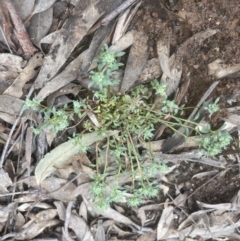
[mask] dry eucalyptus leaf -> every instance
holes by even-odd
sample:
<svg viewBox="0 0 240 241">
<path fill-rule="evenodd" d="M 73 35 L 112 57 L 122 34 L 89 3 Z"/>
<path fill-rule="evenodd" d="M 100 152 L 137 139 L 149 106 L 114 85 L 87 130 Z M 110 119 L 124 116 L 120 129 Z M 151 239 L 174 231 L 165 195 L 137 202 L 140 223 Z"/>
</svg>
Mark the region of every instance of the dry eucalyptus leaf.
<svg viewBox="0 0 240 241">
<path fill-rule="evenodd" d="M 102 220 L 98 220 L 98 224 L 95 236 L 95 241 L 104 241 L 106 240 L 104 226 L 103 228 Z"/>
<path fill-rule="evenodd" d="M 136 3 L 132 9 L 130 8 L 126 9 L 120 16 L 116 25 L 113 37 L 112 38 L 112 43 L 114 43 L 120 39 L 125 33 L 127 30 L 130 23 L 130 22 L 136 13 L 142 2 L 140 0 L 137 4 Z"/>
<path fill-rule="evenodd" d="M 9 123 L 12 124 L 14 123 L 21 109 L 24 104 L 24 101 L 12 96 L 6 95 L 0 95 L 0 104 L 1 102 L 0 109 L 0 118 Z"/>
<path fill-rule="evenodd" d="M 18 240 L 30 240 L 35 237 L 41 233 L 42 233 L 45 228 L 57 225 L 60 223 L 60 220 L 54 219 L 46 221 L 41 221 L 37 223 L 33 223 L 33 221 L 30 221 L 23 226 L 23 229 L 27 229 L 28 231 L 25 233 L 19 236 L 15 237 L 17 241 Z M 29 226 L 31 225 L 32 227 Z M 27 228 L 30 227 L 29 229 Z"/>
<path fill-rule="evenodd" d="M 60 96 L 67 95 L 67 94 L 71 94 L 75 96 L 76 98 L 76 96 L 82 88 L 80 85 L 76 85 L 76 84 L 71 83 L 69 84 L 68 84 L 62 88 L 49 95 L 47 99 L 47 106 L 53 106 L 56 98 Z"/>
<path fill-rule="evenodd" d="M 188 227 L 203 218 L 203 216 L 207 214 L 207 213 L 212 211 L 215 209 L 210 209 L 208 210 L 203 210 L 197 211 L 189 215 L 186 220 L 185 220 L 179 225 L 178 230 L 181 230 L 187 227 Z"/>
<path fill-rule="evenodd" d="M 69 228 L 71 228 L 73 230 L 77 237 L 77 240 L 84 240 L 82 241 L 94 240 L 94 239 L 89 228 L 84 220 L 76 215 L 72 213 L 70 219 L 69 224 Z M 79 228 L 80 227 L 82 228 Z"/>
<path fill-rule="evenodd" d="M 44 180 L 41 184 L 41 188 L 43 192 L 47 194 L 47 196 L 41 195 L 46 198 L 50 198 L 50 197 L 63 202 L 75 201 L 76 198 L 71 196 L 73 192 L 76 188 L 76 185 L 71 182 L 69 182 L 64 179 L 52 177 Z M 35 177 L 31 177 L 30 180 L 31 186 L 35 188 L 35 189 L 39 189 L 39 185 L 37 184 L 36 179 Z M 31 195 L 34 201 L 39 200 L 40 196 L 35 196 Z M 28 183 L 28 178 L 27 178 L 23 180 L 24 183 Z M 25 199 L 23 199 L 18 198 L 17 201 L 21 202 Z M 29 194 L 29 199 L 31 199 L 31 197 Z M 27 201 L 28 199 L 24 200 Z"/>
<path fill-rule="evenodd" d="M 33 220 L 37 222 L 46 221 L 54 219 L 57 215 L 57 210 L 55 209 L 49 209 L 41 211 L 35 215 L 34 213 L 32 217 L 30 216 L 29 217 Z M 31 214 L 30 212 L 29 216 L 30 214 Z"/>
<path fill-rule="evenodd" d="M 35 82 L 37 88 L 41 88 L 56 75 L 59 70 L 67 60 L 71 53 L 86 34 L 92 26 L 102 15 L 105 11 L 108 6 L 106 3 L 109 2 L 106 0 L 98 1 L 97 4 L 95 0 L 91 0 L 86 2 L 80 0 L 74 9 L 73 12 L 63 26 L 60 37 L 56 38 L 50 49 L 49 55 L 45 57 L 45 61 L 43 66 Z"/>
<path fill-rule="evenodd" d="M 140 230 L 140 226 L 135 223 L 127 217 L 121 214 L 115 210 L 110 207 L 108 207 L 105 211 L 99 212 L 101 211 L 97 211 L 98 214 L 110 219 L 111 219 L 117 222 L 122 223 L 126 225 L 131 226 L 137 229 L 138 230 Z"/>
<path fill-rule="evenodd" d="M 162 74 L 163 73 L 161 68 L 159 64 L 159 60 L 156 58 L 152 58 L 154 59 L 148 60 L 139 77 L 138 82 L 143 83 L 145 83 L 153 80 L 154 79 L 159 78 Z"/>
<path fill-rule="evenodd" d="M 58 75 L 45 85 L 39 92 L 37 96 L 37 98 L 42 99 L 46 98 L 46 97 L 60 89 L 68 84 L 72 81 L 76 79 L 78 75 L 79 69 L 80 67 L 85 54 L 85 52 L 84 52 L 81 54 L 75 59 Z"/>
<path fill-rule="evenodd" d="M 26 221 L 23 215 L 24 214 L 22 214 L 19 212 L 18 211 L 15 217 L 15 224 L 14 229 L 16 232 L 20 232 L 21 228 L 22 228 Z"/>
<path fill-rule="evenodd" d="M 148 39 L 143 33 L 139 32 L 138 31 L 134 37 L 134 42 L 130 50 L 130 51 L 127 62 L 123 79 L 121 85 L 120 92 L 123 93 L 129 90 L 134 84 L 138 78 L 141 72 L 146 64 L 148 56 L 148 42 L 147 44 Z"/>
<path fill-rule="evenodd" d="M 206 208 L 207 209 L 213 209 L 226 211 L 230 211 L 234 210 L 232 204 L 230 203 L 226 203 L 212 204 L 208 204 L 198 201 L 197 202 L 197 203 L 200 209 Z"/>
<path fill-rule="evenodd" d="M 65 220 L 66 212 L 65 206 L 64 206 L 63 202 L 58 201 L 54 201 L 54 205 L 56 206 L 59 218 L 63 221 Z"/>
<path fill-rule="evenodd" d="M 71 216 L 69 222 L 69 228 L 71 228 L 75 233 L 79 241 L 80 240 L 84 240 L 88 241 L 89 240 L 94 240 L 88 226 L 87 227 L 85 220 L 75 214 L 71 213 Z M 66 210 L 63 203 L 61 202 L 54 202 L 55 205 L 57 209 L 58 215 L 61 220 L 65 221 L 66 211 Z M 79 228 L 80 227 L 82 228 Z"/>
<path fill-rule="evenodd" d="M 29 81 L 35 77 L 37 75 L 39 67 L 41 67 L 43 63 L 43 54 L 41 53 L 36 53 L 28 62 L 26 66 L 23 70 L 14 81 L 11 85 L 4 93 L 5 94 L 17 97 L 22 97 L 23 93 L 22 88 L 24 87 L 25 83 Z"/>
<path fill-rule="evenodd" d="M 165 207 L 163 211 L 160 219 L 158 223 L 157 230 L 157 240 L 160 240 L 164 238 L 164 237 L 167 233 L 170 227 L 170 225 L 173 219 L 173 206 L 167 206 L 169 207 Z"/>
<path fill-rule="evenodd" d="M 35 170 L 35 174 L 36 180 L 38 184 L 41 184 L 44 179 L 56 170 L 56 168 L 59 168 L 65 164 L 68 160 L 70 158 L 81 151 L 80 147 L 78 145 L 74 145 L 72 140 L 70 140 L 60 145 L 47 154 L 45 156 L 37 165 Z M 105 137 L 99 135 L 98 132 L 88 133 L 89 134 L 84 134 L 81 139 L 82 143 L 82 146 L 88 147 L 98 141 L 100 141 L 104 139 L 108 136 L 114 135 L 118 133 L 118 131 L 107 131 Z"/>
<path fill-rule="evenodd" d="M 80 74 L 81 75 L 85 75 L 88 70 L 93 60 L 104 41 L 111 32 L 114 27 L 116 20 L 116 18 L 112 19 L 107 25 L 103 25 L 98 28 L 95 32 L 92 40 L 86 54 L 81 67 Z M 114 0 L 108 9 L 105 14 L 108 14 L 116 9 L 123 1 L 124 0 Z"/>
<path fill-rule="evenodd" d="M 23 22 L 28 17 L 28 15 L 29 17 L 32 12 L 34 7 L 35 1 L 35 0 L 30 1 L 28 0 L 12 0 L 14 6 L 16 10 L 16 11 Z"/>
<path fill-rule="evenodd" d="M 14 212 L 17 208 L 18 204 L 15 202 L 11 203 L 10 203 L 6 206 L 4 206 L 0 205 L 0 222 L 6 222 L 8 218 L 9 213 Z"/>
<path fill-rule="evenodd" d="M 191 177 L 193 178 L 197 178 L 202 179 L 200 178 L 210 177 L 215 175 L 220 172 L 217 170 L 213 170 L 211 171 L 210 171 L 198 173 Z"/>
<path fill-rule="evenodd" d="M 26 24 L 35 14 L 43 12 L 48 9 L 52 7 L 52 5 L 57 1 L 55 0 L 35 0 L 35 3 L 33 11 L 32 11 L 30 16 L 29 16 L 25 22 Z"/>
<path fill-rule="evenodd" d="M 32 206 L 32 203 L 30 202 L 28 203 L 24 203 L 17 208 L 18 210 L 18 211 L 22 212 L 26 212 L 28 209 L 28 208 Z M 52 205 L 48 204 L 49 203 L 40 202 L 34 205 L 34 207 L 37 207 L 43 209 L 48 209 L 52 208 Z"/>
<path fill-rule="evenodd" d="M 171 72 L 169 64 L 169 54 L 170 50 L 169 41 L 167 44 L 166 42 L 162 40 L 158 40 L 157 43 L 157 49 L 158 57 L 162 71 L 164 72 L 164 74 L 170 78 L 174 78 L 174 76 Z"/>
<path fill-rule="evenodd" d="M 88 219 L 88 214 L 86 205 L 84 201 L 82 201 L 80 205 L 79 212 L 79 216 L 81 216 L 87 223 Z"/>
<path fill-rule="evenodd" d="M 240 64 L 230 65 L 225 64 L 223 60 L 219 59 L 216 59 L 216 60 L 209 64 L 208 67 L 208 75 L 214 76 L 217 79 L 219 79 L 235 73 L 239 71 L 240 71 Z"/>
<path fill-rule="evenodd" d="M 232 114 L 228 115 L 225 119 L 224 117 L 225 122 L 229 123 L 236 126 L 240 126 L 240 116 L 236 114 Z"/>
<path fill-rule="evenodd" d="M 109 50 L 116 52 L 120 52 L 126 49 L 131 46 L 134 42 L 134 37 L 137 32 L 133 30 L 126 33 L 126 34 L 110 47 Z"/>
<path fill-rule="evenodd" d="M 40 43 L 41 39 L 46 36 L 52 24 L 53 18 L 53 9 L 52 7 L 44 11 L 39 13 L 33 16 L 33 17 L 30 22 L 30 25 L 28 29 L 29 36 L 33 43 L 40 48 L 41 48 Z"/>
<path fill-rule="evenodd" d="M 40 40 L 40 44 L 39 44 L 41 47 L 41 44 L 53 44 L 56 38 L 57 38 L 62 35 L 62 29 L 58 29 L 60 30 L 56 30 L 56 31 L 49 34 Z"/>
</svg>

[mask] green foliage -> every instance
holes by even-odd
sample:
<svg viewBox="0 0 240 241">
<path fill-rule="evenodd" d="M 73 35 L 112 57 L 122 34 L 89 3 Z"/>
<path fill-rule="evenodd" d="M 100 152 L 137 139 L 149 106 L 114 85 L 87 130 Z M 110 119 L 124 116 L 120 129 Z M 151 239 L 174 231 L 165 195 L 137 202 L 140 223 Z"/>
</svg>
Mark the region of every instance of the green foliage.
<svg viewBox="0 0 240 241">
<path fill-rule="evenodd" d="M 220 98 L 218 97 L 215 101 L 214 103 L 208 105 L 204 104 L 204 109 L 208 111 L 209 113 L 210 118 L 214 113 L 221 111 L 220 110 L 220 108 L 218 104 L 216 103 L 218 103 Z"/>
<path fill-rule="evenodd" d="M 36 111 L 39 109 L 39 106 L 42 100 L 41 99 L 33 98 L 32 100 L 28 99 L 26 99 L 24 107 L 25 110 L 30 109 Z"/>
<path fill-rule="evenodd" d="M 27 100 L 25 105 L 27 109 L 39 110 L 43 115 L 45 121 L 37 128 L 33 132 L 37 134 L 47 126 L 51 127 L 54 132 L 65 130 L 76 115 L 82 122 L 83 132 L 98 132 L 99 136 L 106 137 L 109 130 L 115 130 L 119 131 L 119 135 L 115 135 L 108 137 L 106 143 L 101 143 L 101 148 L 96 152 L 96 175 L 92 176 L 93 181 L 90 190 L 97 210 L 104 210 L 113 202 L 121 202 L 127 199 L 127 204 L 132 207 L 139 206 L 144 199 L 156 197 L 159 192 L 157 177 L 160 174 L 164 175 L 170 169 L 150 151 L 144 156 L 147 161 L 143 161 L 143 156 L 139 154 L 139 140 L 150 141 L 154 133 L 155 125 L 159 123 L 163 124 L 170 128 L 174 133 L 178 133 L 177 129 L 182 126 L 187 130 L 184 135 L 187 139 L 191 129 L 193 130 L 201 140 L 199 144 L 199 148 L 203 155 L 210 156 L 218 155 L 225 148 L 231 143 L 231 137 L 227 132 L 217 131 L 212 131 L 209 124 L 201 127 L 193 121 L 186 121 L 178 116 L 184 111 L 184 106 L 178 106 L 174 101 L 167 99 L 166 88 L 166 82 L 161 82 L 154 80 L 148 85 L 141 85 L 125 94 L 120 95 L 116 95 L 112 89 L 119 81 L 111 78 L 113 72 L 123 65 L 117 61 L 124 53 L 115 53 L 109 50 L 106 44 L 104 48 L 97 59 L 93 60 L 97 63 L 97 68 L 89 73 L 90 81 L 88 88 L 93 88 L 92 95 L 82 100 L 77 100 L 73 101 L 72 105 L 57 109 L 40 106 L 40 100 Z M 82 133 L 78 134 L 74 133 L 73 142 L 80 147 L 81 151 L 87 152 L 88 150 L 82 139 Z M 220 110 L 217 99 L 213 104 L 203 106 L 211 115 Z M 155 105 L 150 101 L 157 95 L 162 97 L 162 107 L 155 111 Z M 119 186 L 118 179 L 123 174 L 131 177 L 131 181 L 123 185 Z M 88 113 L 92 113 L 97 120 L 99 124 L 95 125 L 93 120 L 88 118 Z M 97 157 L 101 150 L 105 150 L 106 154 L 102 156 L 103 162 Z M 114 161 L 110 163 L 109 156 L 111 156 Z M 115 180 L 113 183 L 111 175 L 114 175 Z"/>
<path fill-rule="evenodd" d="M 224 149 L 231 143 L 232 137 L 227 132 L 223 131 L 213 131 L 208 135 L 204 135 L 199 145 L 200 149 L 205 156 L 215 156 L 221 153 L 223 149 Z"/>
</svg>

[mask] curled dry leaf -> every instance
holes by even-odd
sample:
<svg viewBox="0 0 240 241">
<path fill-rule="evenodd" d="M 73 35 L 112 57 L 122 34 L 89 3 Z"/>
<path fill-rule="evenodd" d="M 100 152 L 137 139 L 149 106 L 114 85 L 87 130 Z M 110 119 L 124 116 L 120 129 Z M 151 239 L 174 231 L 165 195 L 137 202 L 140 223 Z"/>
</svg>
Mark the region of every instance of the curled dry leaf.
<svg viewBox="0 0 240 241">
<path fill-rule="evenodd" d="M 74 155 L 80 152 L 81 152 L 81 150 L 78 145 L 74 145 L 72 140 L 70 140 L 60 145 L 47 154 L 45 156 L 38 164 L 36 167 L 35 171 L 35 175 L 37 183 L 41 184 L 44 179 L 52 173 L 58 168 L 64 165 L 68 160 L 70 158 Z M 105 137 L 104 137 L 99 135 L 98 132 L 95 132 L 83 135 L 81 139 L 82 143 L 82 146 L 88 147 L 98 141 L 100 141 L 104 139 L 108 136 L 114 135 L 118 133 L 118 131 L 108 131 Z"/>
</svg>

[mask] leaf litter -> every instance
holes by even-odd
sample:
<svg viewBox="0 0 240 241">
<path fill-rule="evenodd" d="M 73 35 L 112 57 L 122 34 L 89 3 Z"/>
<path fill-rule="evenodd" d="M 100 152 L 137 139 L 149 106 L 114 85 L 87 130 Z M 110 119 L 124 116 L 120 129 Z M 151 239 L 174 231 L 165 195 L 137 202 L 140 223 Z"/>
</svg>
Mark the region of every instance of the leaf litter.
<svg viewBox="0 0 240 241">
<path fill-rule="evenodd" d="M 158 157 L 169 165 L 176 164 L 166 176 L 159 179 L 162 192 L 157 199 L 146 200 L 140 208 L 131 208 L 126 206 L 125 202 L 117 203 L 103 211 L 95 211 L 90 191 L 91 175 L 95 174 L 92 167 L 94 143 L 106 138 L 93 133 L 83 135 L 85 145 L 91 149 L 89 159 L 74 146 L 71 140 L 64 139 L 55 147 L 54 141 L 58 136 L 49 136 L 46 131 L 47 138 L 34 136 L 31 125 L 42 121 L 35 113 L 23 112 L 25 97 L 33 92 L 37 98 L 46 100 L 48 106 L 57 106 L 57 99 L 62 97 L 58 105 L 72 103 L 72 96 L 81 98 L 81 90 L 88 85 L 89 79 L 84 76 L 88 70 L 94 67 L 93 61 L 104 43 L 108 43 L 111 50 L 128 52 L 125 62 L 125 71 L 120 70 L 116 73 L 122 79 L 118 90 L 123 93 L 142 83 L 146 83 L 155 78 L 167 81 L 167 95 L 175 94 L 175 99 L 185 101 L 194 78 L 192 70 L 186 66 L 186 62 L 202 51 L 206 54 L 206 46 L 219 32 L 210 24 L 207 29 L 195 29 L 191 34 L 176 43 L 178 51 L 172 51 L 174 36 L 165 25 L 171 23 L 176 32 L 176 20 L 184 30 L 186 19 L 174 13 L 171 1 L 169 7 L 162 4 L 156 5 L 169 17 L 161 19 L 157 10 L 149 8 L 147 1 L 130 1 L 125 13 L 112 18 L 109 24 L 104 24 L 106 18 L 125 1 L 71 1 L 71 8 L 66 0 L 66 5 L 71 11 L 64 24 L 60 16 L 54 15 L 58 1 L 22 1 L 2 1 L 0 5 L 1 20 L 0 71 L 0 121 L 0 137 L 1 149 L 6 145 L 6 151 L 2 151 L 0 178 L 1 201 L 0 224 L 1 240 L 28 240 L 36 238 L 49 238 L 51 232 L 55 232 L 65 240 L 181 240 L 200 237 L 205 240 L 223 237 L 240 239 L 237 230 L 240 225 L 237 211 L 239 207 L 239 188 L 235 161 L 238 160 L 239 146 L 234 147 L 226 157 L 211 158 L 198 156 L 197 152 L 191 151 L 191 146 L 183 146 L 184 140 L 177 135 L 173 137 L 163 130 L 157 134 L 160 139 L 150 143 L 141 143 L 146 150 L 151 145 L 157 145 L 152 149 Z M 214 56 L 205 66 L 208 71 L 207 75 L 224 83 L 225 79 L 237 78 L 239 71 L 239 63 L 225 63 L 221 56 Z M 229 126 L 228 131 L 238 128 L 238 87 L 233 95 L 224 95 L 224 101 L 237 104 L 229 109 L 230 114 L 219 119 Z M 227 189 L 222 189 L 206 198 L 212 185 L 219 186 L 216 182 L 236 185 L 227 194 L 228 199 L 219 198 Z M 208 89 L 196 100 L 202 102 L 207 99 L 212 91 L 223 90 L 221 83 L 216 82 Z M 177 93 L 184 78 L 191 79 L 185 87 L 184 93 L 178 98 Z M 183 16 L 187 15 L 194 25 L 196 20 L 187 7 L 187 13 L 178 12 Z M 145 21 L 140 29 L 141 22 L 138 18 L 145 12 Z M 149 34 L 154 25 L 162 31 Z M 189 117 L 190 121 L 199 109 L 195 108 Z M 94 115 L 89 118 L 98 126 L 98 121 Z M 130 182 L 127 177 L 122 177 L 122 183 Z M 175 190 L 180 183 L 182 194 Z M 195 63 L 194 67 L 198 72 L 198 65 L 203 63 Z M 156 99 L 157 104 L 161 105 L 161 99 Z M 186 151 L 176 148 L 181 145 Z M 231 176 L 232 184 L 225 173 Z M 83 47 L 83 51 L 77 52 L 79 47 Z M 182 153 L 171 153 L 176 149 Z M 108 132 L 109 136 L 118 132 Z M 209 188 L 204 195 L 204 187 Z M 55 19 L 59 24 L 54 27 Z M 93 38 L 88 38 L 93 31 Z M 149 13 L 153 16 L 148 19 Z M 111 39 L 112 33 L 116 35 Z M 218 52 L 218 47 L 213 51 Z"/>
</svg>

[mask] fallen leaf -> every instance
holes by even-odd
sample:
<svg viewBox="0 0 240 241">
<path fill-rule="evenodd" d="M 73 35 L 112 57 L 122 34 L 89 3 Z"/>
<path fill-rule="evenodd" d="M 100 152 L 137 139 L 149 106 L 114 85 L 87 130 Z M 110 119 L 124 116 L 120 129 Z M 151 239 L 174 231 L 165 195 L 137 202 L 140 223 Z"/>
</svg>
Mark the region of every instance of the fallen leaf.
<svg viewBox="0 0 240 241">
<path fill-rule="evenodd" d="M 84 241 L 94 240 L 88 226 L 87 226 L 85 221 L 80 217 L 75 214 L 71 213 L 70 219 L 69 222 L 69 228 L 71 228 L 73 230 L 77 237 L 77 240 L 86 240 Z M 60 202 L 54 202 L 55 206 L 57 207 L 57 211 L 60 219 L 64 221 L 65 221 L 66 211 L 64 205 Z M 82 228 L 79 228 L 80 227 Z"/>
<path fill-rule="evenodd" d="M 40 43 L 41 39 L 46 36 L 52 24 L 53 18 L 53 9 L 52 7 L 48 9 L 33 16 L 33 18 L 31 19 L 28 31 L 30 38 L 34 44 L 40 48 L 41 48 Z"/>
<path fill-rule="evenodd" d="M 6 222 L 8 218 L 9 213 L 10 213 L 14 212 L 17 208 L 18 204 L 15 202 L 11 203 L 10 203 L 6 206 L 4 206 L 0 205 L 0 222 Z"/>
<path fill-rule="evenodd" d="M 98 224 L 95 236 L 95 241 L 104 241 L 106 240 L 104 226 L 103 228 L 102 220 L 98 220 Z"/>
<path fill-rule="evenodd" d="M 68 65 L 60 74 L 55 77 L 44 86 L 39 92 L 37 96 L 37 98 L 42 99 L 46 98 L 46 97 L 60 89 L 68 84 L 77 78 L 80 66 L 84 57 L 85 52 L 84 52 L 81 54 Z"/>
<path fill-rule="evenodd" d="M 24 104 L 24 101 L 19 99 L 18 98 L 7 95 L 0 95 L 0 104 L 1 102 L 0 109 L 0 118 L 9 123 L 13 124 L 21 109 Z"/>
<path fill-rule="evenodd" d="M 159 62 L 162 70 L 164 74 L 170 78 L 175 78 L 175 77 L 171 72 L 169 64 L 169 54 L 170 50 L 169 41 L 167 44 L 166 42 L 162 40 L 158 40 L 157 43 L 157 50 Z"/>
<path fill-rule="evenodd" d="M 100 26 L 94 34 L 93 38 L 88 49 L 82 64 L 80 72 L 82 76 L 83 75 L 86 74 L 90 66 L 93 61 L 94 57 L 96 56 L 97 52 L 102 45 L 104 41 L 110 33 L 114 27 L 116 20 L 116 17 L 107 24 L 108 25 L 104 25 Z M 113 11 L 124 1 L 122 0 L 115 0 L 110 6 L 106 12 L 105 14 L 107 14 Z"/>
<path fill-rule="evenodd" d="M 160 219 L 158 223 L 157 230 L 157 240 L 160 240 L 164 238 L 164 237 L 167 233 L 169 229 L 169 227 L 173 219 L 173 206 L 167 206 L 169 207 L 165 207 L 163 211 Z"/>
<path fill-rule="evenodd" d="M 134 37 L 134 41 L 129 54 L 125 70 L 123 79 L 121 85 L 120 92 L 123 93 L 129 90 L 134 84 L 138 78 L 141 72 L 146 64 L 148 56 L 148 45 L 147 43 L 148 39 L 143 33 L 139 32 L 138 31 Z"/>
<path fill-rule="evenodd" d="M 30 20 L 35 14 L 40 13 L 50 8 L 56 1 L 57 0 L 35 0 L 35 3 L 34 8 L 31 14 L 27 19 L 25 22 L 25 25 L 29 20 L 30 22 Z"/>
<path fill-rule="evenodd" d="M 81 150 L 78 145 L 74 145 L 72 140 L 70 140 L 60 145 L 47 154 L 45 156 L 37 165 L 35 170 L 35 174 L 36 180 L 38 184 L 41 184 L 44 179 L 56 170 L 56 168 L 59 168 L 65 164 L 68 160 L 70 158 L 74 155 L 80 152 L 81 152 Z M 106 135 L 105 137 L 99 135 L 97 131 L 92 133 L 82 135 L 82 145 L 86 147 L 87 147 L 93 144 L 98 141 L 105 139 Z M 105 134 L 108 136 L 114 135 L 118 133 L 118 131 L 109 131 Z"/>
<path fill-rule="evenodd" d="M 240 71 L 240 64 L 230 65 L 225 64 L 223 60 L 219 59 L 216 59 L 216 60 L 209 64 L 208 67 L 208 75 L 210 75 L 216 78 L 217 79 L 219 79 L 235 73 L 239 71 Z"/>
<path fill-rule="evenodd" d="M 198 173 L 191 177 L 194 178 L 201 178 L 199 179 L 207 177 L 211 176 L 210 177 L 215 175 L 220 172 L 216 170 L 211 170 L 213 171 L 210 171 Z"/>
<path fill-rule="evenodd" d="M 37 223 L 33 223 L 33 221 L 30 221 L 23 226 L 24 227 L 22 228 L 27 230 L 27 232 L 19 236 L 15 236 L 16 240 L 30 240 L 35 237 L 41 233 L 42 233 L 45 228 L 57 225 L 60 223 L 60 220 L 54 219 L 46 221 L 41 221 Z"/>
<path fill-rule="evenodd" d="M 32 12 L 34 7 L 35 1 L 23 0 L 12 0 L 14 6 L 18 14 L 22 21 L 24 21 Z"/>
<path fill-rule="evenodd" d="M 71 53 L 79 43 L 86 34 L 93 24 L 99 19 L 109 6 L 106 3 L 109 1 L 104 0 L 96 2 L 95 0 L 84 2 L 86 1 L 79 1 L 73 11 L 73 12 L 63 26 L 61 31 L 61 35 L 57 37 L 51 47 L 49 54 L 45 58 L 44 64 L 35 82 L 37 88 L 41 88 L 56 75 L 59 70 L 67 60 Z"/>
<path fill-rule="evenodd" d="M 68 181 L 64 179 L 53 177 L 46 179 L 42 181 L 41 186 L 41 190 L 47 195 L 42 194 L 45 198 L 49 198 L 50 197 L 63 202 L 75 201 L 77 199 L 71 195 L 76 188 L 76 185 L 71 182 L 69 184 Z M 34 187 L 35 189 L 39 189 L 39 186 L 37 182 L 35 177 L 31 177 L 30 180 L 31 187 Z M 29 195 L 29 199 L 31 200 L 31 196 L 32 197 L 34 201 L 39 200 L 40 196 L 38 194 L 37 196 Z M 28 183 L 28 178 L 26 178 L 22 180 L 24 183 Z M 18 198 L 20 199 L 15 199 L 20 202 L 24 201 L 24 198 L 22 199 Z"/>
</svg>

